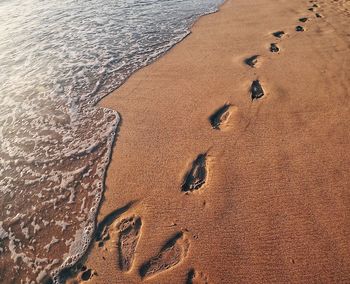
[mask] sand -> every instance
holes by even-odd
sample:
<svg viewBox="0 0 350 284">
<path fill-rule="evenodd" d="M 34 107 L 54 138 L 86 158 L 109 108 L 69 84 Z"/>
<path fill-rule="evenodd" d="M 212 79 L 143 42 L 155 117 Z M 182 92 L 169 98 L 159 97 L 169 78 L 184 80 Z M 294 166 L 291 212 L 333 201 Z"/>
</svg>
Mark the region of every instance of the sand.
<svg viewBox="0 0 350 284">
<path fill-rule="evenodd" d="M 345 0 L 321 0 L 312 2 L 301 0 L 227 0 L 218 13 L 203 17 L 192 27 L 192 34 L 156 62 L 137 72 L 121 87 L 102 101 L 101 105 L 118 111 L 122 119 L 106 181 L 107 188 L 98 219 L 102 233 L 98 241 L 94 242 L 85 264 L 92 272 L 91 283 L 228 283 L 350 283 L 350 199 L 349 62 L 350 4 Z M 252 96 L 250 87 L 257 79 L 263 91 L 263 96 Z M 247 65 L 246 58 L 258 56 L 254 67 Z M 273 42 L 279 48 L 278 53 L 270 49 Z M 272 34 L 279 31 L 284 31 L 280 38 Z M 296 26 L 302 26 L 304 31 L 296 31 Z"/>
</svg>

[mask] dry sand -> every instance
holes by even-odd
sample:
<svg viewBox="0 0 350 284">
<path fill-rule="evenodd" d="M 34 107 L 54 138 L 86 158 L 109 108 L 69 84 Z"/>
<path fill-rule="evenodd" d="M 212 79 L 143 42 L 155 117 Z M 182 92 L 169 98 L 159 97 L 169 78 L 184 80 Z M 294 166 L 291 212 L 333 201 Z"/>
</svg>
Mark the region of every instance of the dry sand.
<svg viewBox="0 0 350 284">
<path fill-rule="evenodd" d="M 90 283 L 185 283 L 191 276 L 195 283 L 350 283 L 350 199 L 349 62 L 350 4 L 345 0 L 321 0 L 312 2 L 301 0 L 227 0 L 218 13 L 202 17 L 192 29 L 192 34 L 155 63 L 137 72 L 121 87 L 102 101 L 101 105 L 119 111 L 122 119 L 106 182 L 107 186 L 99 217 L 103 233 L 100 241 L 95 242 L 86 262 L 87 267 L 98 274 L 91 277 Z M 230 105 L 218 129 L 213 129 L 209 118 L 226 103 Z M 252 101 L 250 88 L 253 80 L 259 80 L 266 95 Z M 184 179 L 199 154 L 204 154 L 189 179 L 187 186 L 183 186 Z M 243 61 L 254 55 L 259 55 L 256 67 L 250 67 Z M 280 52 L 270 52 L 270 43 L 277 43 Z M 282 30 L 286 34 L 279 39 L 271 34 Z M 306 30 L 298 33 L 295 29 L 299 24 Z M 303 17 L 309 18 L 305 23 L 298 20 Z M 307 10 L 314 5 L 313 11 Z"/>
</svg>

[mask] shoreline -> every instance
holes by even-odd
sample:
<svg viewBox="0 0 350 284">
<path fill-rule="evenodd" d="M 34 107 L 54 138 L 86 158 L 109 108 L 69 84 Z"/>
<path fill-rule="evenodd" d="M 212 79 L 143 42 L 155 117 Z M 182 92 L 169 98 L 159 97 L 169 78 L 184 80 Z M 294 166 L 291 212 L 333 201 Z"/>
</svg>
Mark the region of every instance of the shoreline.
<svg viewBox="0 0 350 284">
<path fill-rule="evenodd" d="M 344 171 L 350 155 L 342 152 L 342 145 L 349 145 L 345 121 L 349 103 L 345 101 L 346 91 L 338 86 L 346 83 L 346 65 L 339 65 L 346 54 L 346 39 L 329 35 L 335 29 L 326 25 L 324 18 L 316 19 L 315 13 L 307 10 L 312 5 L 306 1 L 270 3 L 266 0 L 258 1 L 228 0 L 219 7 L 219 11 L 197 19 L 187 36 L 154 62 L 136 72 L 120 87 L 102 100 L 98 105 L 117 110 L 121 117 L 110 163 L 107 171 L 106 188 L 98 219 L 98 223 L 112 212 L 136 200 L 135 204 L 109 225 L 110 235 L 116 237 L 111 225 L 126 217 L 134 216 L 142 218 L 140 237 L 130 273 L 122 273 L 115 264 L 117 253 L 111 241 L 100 247 L 95 242 L 85 264 L 99 274 L 90 280 L 100 284 L 111 278 L 119 283 L 136 283 L 140 281 L 139 268 L 149 259 L 158 252 L 171 235 L 182 231 L 190 247 L 174 268 L 146 280 L 151 283 L 182 283 L 193 268 L 198 278 L 202 274 L 214 283 L 230 280 L 237 282 L 254 282 L 307 281 L 317 276 L 319 280 L 332 281 L 335 273 L 340 281 L 350 272 L 349 253 L 341 249 L 348 244 L 349 229 L 337 230 L 327 216 L 337 216 L 336 223 L 344 227 L 348 223 L 344 217 L 349 210 L 342 198 L 350 198 L 346 189 L 349 179 Z M 197 191 L 184 194 L 180 189 L 198 154 L 207 153 L 205 183 Z M 208 118 L 225 103 L 230 105 L 227 121 L 222 122 L 222 130 L 212 129 Z M 252 102 L 249 93 L 250 83 L 258 78 L 266 94 L 260 99 Z M 328 0 L 319 9 L 337 25 L 345 25 L 346 17 L 333 18 Z M 327 61 L 330 40 L 335 41 L 339 50 L 333 56 L 333 63 Z M 243 63 L 245 58 L 259 54 L 257 68 L 252 68 Z M 319 176 L 317 162 L 326 160 L 329 164 L 321 164 L 326 171 L 326 178 Z M 270 53 L 268 46 L 275 41 L 281 48 L 277 54 Z M 279 40 L 270 34 L 280 29 L 286 30 L 286 35 Z M 334 102 L 327 93 L 330 85 L 338 101 Z M 293 30 L 298 25 L 306 26 L 306 30 L 299 34 Z M 304 24 L 297 21 L 306 15 L 311 19 Z M 332 130 L 333 134 L 327 144 L 323 141 Z M 338 74 L 336 80 L 324 71 L 331 70 L 330 74 Z M 330 194 L 335 184 L 338 191 L 334 196 Z M 322 119 L 319 113 L 326 113 L 329 120 Z M 318 93 L 318 102 L 314 102 L 315 88 Z M 323 231 L 318 231 L 317 224 L 322 224 Z M 322 258 L 322 267 L 315 262 Z M 335 210 L 331 204 L 338 204 Z"/>
</svg>

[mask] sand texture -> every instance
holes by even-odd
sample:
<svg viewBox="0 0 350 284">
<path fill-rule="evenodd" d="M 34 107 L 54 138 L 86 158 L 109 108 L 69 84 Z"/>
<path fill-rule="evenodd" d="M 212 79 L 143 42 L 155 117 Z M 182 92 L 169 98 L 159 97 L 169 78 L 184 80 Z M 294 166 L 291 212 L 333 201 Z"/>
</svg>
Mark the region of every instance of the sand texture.
<svg viewBox="0 0 350 284">
<path fill-rule="evenodd" d="M 345 0 L 321 0 L 312 2 L 301 0 L 227 0 L 218 13 L 203 17 L 192 27 L 192 34 L 153 64 L 137 72 L 121 87 L 102 101 L 101 105 L 118 111 L 122 119 L 106 181 L 107 186 L 98 221 L 100 233 L 87 258 L 85 266 L 93 272 L 88 283 L 350 283 L 350 130 L 349 87 L 350 3 Z"/>
</svg>

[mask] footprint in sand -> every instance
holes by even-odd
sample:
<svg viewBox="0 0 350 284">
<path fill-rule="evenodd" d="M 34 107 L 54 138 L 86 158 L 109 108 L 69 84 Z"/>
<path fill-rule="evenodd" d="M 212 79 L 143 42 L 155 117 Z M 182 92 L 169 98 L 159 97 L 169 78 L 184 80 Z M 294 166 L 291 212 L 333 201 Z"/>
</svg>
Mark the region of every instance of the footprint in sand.
<svg viewBox="0 0 350 284">
<path fill-rule="evenodd" d="M 279 48 L 276 43 L 271 43 L 270 46 L 270 51 L 276 53 L 277 51 L 278 53 L 280 49 Z"/>
<path fill-rule="evenodd" d="M 115 222 L 120 216 L 131 208 L 135 202 L 133 201 L 122 207 L 117 209 L 113 211 L 104 218 L 98 225 L 96 231 L 96 243 L 97 241 L 99 247 L 103 247 L 106 241 L 110 240 L 110 229 L 111 225 L 115 223 Z"/>
<path fill-rule="evenodd" d="M 323 16 L 321 14 L 317 13 L 315 13 L 315 16 L 318 18 L 322 18 Z"/>
<path fill-rule="evenodd" d="M 85 281 L 89 281 L 94 276 L 98 274 L 94 271 L 95 270 L 89 269 L 85 266 L 82 266 L 81 271 L 81 273 L 79 275 L 80 280 L 84 282 Z"/>
<path fill-rule="evenodd" d="M 297 32 L 301 32 L 305 31 L 304 27 L 300 26 L 296 26 L 295 29 Z"/>
<path fill-rule="evenodd" d="M 256 67 L 256 66 L 258 62 L 259 55 L 254 55 L 250 57 L 245 59 L 244 62 L 247 65 L 253 68 Z"/>
<path fill-rule="evenodd" d="M 81 263 L 77 263 L 76 265 L 66 270 L 65 271 L 61 276 L 61 281 L 64 283 L 72 284 L 84 282 L 91 280 L 94 276 L 98 276 L 98 273 L 94 270 L 90 268 L 87 267 Z M 50 283 L 52 282 L 48 282 L 46 283 Z"/>
<path fill-rule="evenodd" d="M 264 96 L 264 91 L 261 85 L 259 80 L 254 80 L 251 85 L 250 92 L 251 92 L 251 96 L 252 100 L 257 99 L 259 99 Z"/>
<path fill-rule="evenodd" d="M 139 271 L 141 277 L 146 278 L 154 276 L 158 274 L 174 267 L 178 264 L 187 256 L 188 250 L 190 245 L 188 240 L 185 236 L 183 232 L 179 232 L 169 239 L 165 245 L 161 249 L 158 254 L 142 265 Z"/>
<path fill-rule="evenodd" d="M 182 185 L 182 191 L 185 192 L 192 192 L 192 191 L 200 189 L 205 183 L 207 179 L 207 155 L 206 153 L 204 154 L 199 154 L 195 160 L 193 161 L 191 169 L 186 173 L 183 184 Z"/>
<path fill-rule="evenodd" d="M 277 31 L 273 33 L 272 34 L 272 35 L 278 38 L 282 38 L 285 34 L 285 32 L 283 31 Z"/>
<path fill-rule="evenodd" d="M 130 270 L 132 266 L 134 259 L 136 249 L 140 236 L 142 223 L 140 217 L 134 216 L 122 220 L 117 226 L 117 228 L 119 231 L 118 243 L 117 244 L 119 259 L 119 266 L 122 271 L 126 272 Z"/>
<path fill-rule="evenodd" d="M 298 26 L 294 29 L 298 32 L 303 32 L 305 30 L 304 27 L 300 26 Z"/>
<path fill-rule="evenodd" d="M 304 17 L 302 18 L 300 18 L 299 21 L 304 23 L 309 19 L 305 17 Z"/>
<path fill-rule="evenodd" d="M 209 118 L 210 123 L 213 129 L 219 130 L 223 129 L 226 125 L 228 121 L 231 114 L 231 104 L 224 104 L 224 105 L 214 112 Z"/>
<path fill-rule="evenodd" d="M 96 233 L 96 240 L 99 247 L 103 248 L 107 251 L 112 251 L 116 252 L 118 259 L 117 263 L 120 269 L 125 272 L 129 271 L 132 267 L 137 246 L 141 233 L 142 222 L 140 217 L 136 216 L 131 216 L 118 221 L 119 217 L 132 207 L 135 202 L 131 202 L 125 206 L 114 211 L 105 217 L 103 221 L 98 225 Z"/>
<path fill-rule="evenodd" d="M 208 284 L 209 282 L 207 277 L 204 273 L 195 271 L 196 270 L 192 269 L 188 272 L 187 281 L 186 279 L 186 284 Z"/>
</svg>

